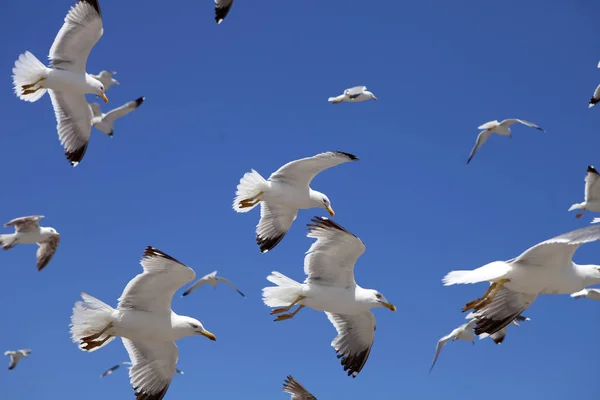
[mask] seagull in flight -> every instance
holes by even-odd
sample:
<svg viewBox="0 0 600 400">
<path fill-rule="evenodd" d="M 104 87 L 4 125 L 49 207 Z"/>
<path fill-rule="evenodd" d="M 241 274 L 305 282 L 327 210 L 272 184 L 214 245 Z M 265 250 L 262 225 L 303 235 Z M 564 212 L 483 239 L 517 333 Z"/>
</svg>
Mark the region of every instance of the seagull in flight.
<svg viewBox="0 0 600 400">
<path fill-rule="evenodd" d="M 234 289 L 243 297 L 245 297 L 244 293 L 243 293 L 227 279 L 216 275 L 218 271 L 214 271 L 206 275 L 200 279 L 184 292 L 182 296 L 186 296 L 203 284 L 210 284 L 214 288 L 216 288 L 218 282 L 224 283 L 228 285 Z"/>
</svg>

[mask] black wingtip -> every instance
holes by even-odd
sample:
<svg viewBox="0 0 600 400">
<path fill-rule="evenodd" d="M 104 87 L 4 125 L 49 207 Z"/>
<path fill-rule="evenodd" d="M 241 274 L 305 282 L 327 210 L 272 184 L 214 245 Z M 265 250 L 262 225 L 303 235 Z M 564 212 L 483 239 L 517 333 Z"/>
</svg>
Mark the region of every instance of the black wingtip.
<svg viewBox="0 0 600 400">
<path fill-rule="evenodd" d="M 287 232 L 272 238 L 263 238 L 259 236 L 256 236 L 256 242 L 259 247 L 261 253 L 266 253 L 276 247 L 281 241 Z"/>
<path fill-rule="evenodd" d="M 354 161 L 359 160 L 358 157 L 350 153 L 339 151 L 335 151 L 335 153 L 343 155 L 347 157 L 351 160 Z"/>
<path fill-rule="evenodd" d="M 166 259 L 182 264 L 182 263 L 177 260 L 169 255 L 151 246 L 147 246 L 143 254 L 142 258 L 149 258 L 158 257 Z"/>
<path fill-rule="evenodd" d="M 596 99 L 593 97 L 592 97 L 589 102 L 589 105 L 590 107 L 594 105 L 600 101 L 600 99 Z"/>
<path fill-rule="evenodd" d="M 144 102 L 145 98 L 143 95 L 142 97 L 140 97 L 135 100 L 136 105 L 136 109 L 138 107 Z"/>
<path fill-rule="evenodd" d="M 231 3 L 224 7 L 215 7 L 215 20 L 217 24 L 220 24 L 225 18 L 228 14 L 232 6 L 233 2 L 231 2 Z"/>
<path fill-rule="evenodd" d="M 79 2 L 82 2 L 90 4 L 97 12 L 102 18 L 102 14 L 100 6 L 98 0 L 79 0 Z"/>
<path fill-rule="evenodd" d="M 327 217 L 322 217 L 314 216 L 307 225 L 307 229 L 309 233 L 318 228 L 325 229 L 329 228 L 331 229 L 335 229 L 339 230 L 356 237 L 354 234 L 334 221 Z"/>
<path fill-rule="evenodd" d="M 587 167 L 587 172 L 589 173 L 593 173 L 597 175 L 600 175 L 596 169 L 595 169 L 593 165 L 592 167 L 591 165 Z"/>
<path fill-rule="evenodd" d="M 85 145 L 75 150 L 71 151 L 66 151 L 65 154 L 66 158 L 69 160 L 70 164 L 74 167 L 78 165 L 80 163 L 84 156 L 86 152 L 88 146 L 88 142 Z"/>
</svg>

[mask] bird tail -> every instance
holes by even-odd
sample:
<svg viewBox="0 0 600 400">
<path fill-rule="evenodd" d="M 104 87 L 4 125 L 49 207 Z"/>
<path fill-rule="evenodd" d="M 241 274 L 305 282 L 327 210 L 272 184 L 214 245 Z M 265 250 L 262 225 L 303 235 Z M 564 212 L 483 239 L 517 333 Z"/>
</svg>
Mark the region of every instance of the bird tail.
<svg viewBox="0 0 600 400">
<path fill-rule="evenodd" d="M 274 270 L 266 279 L 278 286 L 267 287 L 262 290 L 264 304 L 270 307 L 276 307 L 287 306 L 296 300 L 302 291 L 302 284 Z"/>
<path fill-rule="evenodd" d="M 30 52 L 26 51 L 25 53 L 21 54 L 15 63 L 13 70 L 13 80 L 14 90 L 17 96 L 22 100 L 30 102 L 34 102 L 38 100 L 46 93 L 47 89 L 40 86 L 41 82 L 47 75 L 48 68 Z"/>
<path fill-rule="evenodd" d="M 0 247 L 6 250 L 10 249 L 13 245 L 15 240 L 15 234 L 2 234 L 4 235 L 0 235 Z"/>
<path fill-rule="evenodd" d="M 576 203 L 572 205 L 568 210 L 568 211 L 572 211 L 574 210 L 583 208 L 583 204 L 581 203 Z"/>
<path fill-rule="evenodd" d="M 87 337 L 100 334 L 112 321 L 112 314 L 114 309 L 110 306 L 92 296 L 85 293 L 81 293 L 82 301 L 76 301 L 71 318 L 70 332 L 74 343 L 78 343 L 80 349 L 84 351 L 94 351 L 111 342 L 114 338 L 107 332 L 94 339 L 100 342 L 107 339 L 104 343 L 94 346 L 84 342 Z"/>
<path fill-rule="evenodd" d="M 245 173 L 237 187 L 236 196 L 233 203 L 233 209 L 237 212 L 243 213 L 251 210 L 259 204 L 262 199 L 262 194 L 267 186 L 267 181 L 256 171 L 252 169 L 250 172 Z"/>
<path fill-rule="evenodd" d="M 336 97 L 329 97 L 328 100 L 329 102 L 334 104 L 338 104 L 344 101 L 342 96 L 338 96 Z"/>
<path fill-rule="evenodd" d="M 488 281 L 496 280 L 501 278 L 512 269 L 507 263 L 500 261 L 496 261 L 488 264 L 474 270 L 460 270 L 452 271 L 443 278 L 443 282 L 444 286 L 448 286 L 458 284 L 471 284 Z"/>
</svg>

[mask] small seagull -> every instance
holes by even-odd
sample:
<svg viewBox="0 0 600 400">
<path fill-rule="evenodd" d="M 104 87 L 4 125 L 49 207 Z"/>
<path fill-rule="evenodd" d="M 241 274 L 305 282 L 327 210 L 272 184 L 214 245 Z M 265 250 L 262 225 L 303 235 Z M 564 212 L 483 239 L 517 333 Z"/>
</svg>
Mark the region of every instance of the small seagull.
<svg viewBox="0 0 600 400">
<path fill-rule="evenodd" d="M 100 376 L 100 378 L 110 375 L 122 365 L 132 365 L 132 363 L 128 361 L 124 361 L 114 366 L 103 372 Z M 176 373 L 180 374 L 184 374 L 184 372 L 178 369 L 176 369 Z"/>
<path fill-rule="evenodd" d="M 594 288 L 586 288 L 582 290 L 574 293 L 570 295 L 570 297 L 578 299 L 578 298 L 587 297 L 587 298 L 600 301 L 600 289 Z"/>
<path fill-rule="evenodd" d="M 37 243 L 39 247 L 36 254 L 37 260 L 37 267 L 38 271 L 43 270 L 56 252 L 60 239 L 60 235 L 54 228 L 48 227 L 39 227 L 39 220 L 45 217 L 41 215 L 32 215 L 13 219 L 5 224 L 4 227 L 14 226 L 15 230 L 15 234 L 4 234 L 0 235 L 0 246 L 5 250 L 11 249 L 18 244 L 30 244 Z"/>
<path fill-rule="evenodd" d="M 288 375 L 285 380 L 283 386 L 283 391 L 292 395 L 290 400 L 316 400 L 318 399 L 314 396 L 290 375 Z"/>
<path fill-rule="evenodd" d="M 10 370 L 14 369 L 22 357 L 23 358 L 28 358 L 28 356 L 31 352 L 31 350 L 29 349 L 20 349 L 22 350 L 12 351 L 5 351 L 3 355 L 8 356 L 11 358 L 8 368 Z"/>
<path fill-rule="evenodd" d="M 120 85 L 120 84 L 117 80 L 112 77 L 117 74 L 115 71 L 108 71 L 104 70 L 99 73 L 100 74 L 94 75 L 90 75 L 94 78 L 98 80 L 103 84 L 105 91 L 105 92 L 113 85 L 121 86 Z"/>
<path fill-rule="evenodd" d="M 203 284 L 210 284 L 214 288 L 216 288 L 218 282 L 222 282 L 230 286 L 234 289 L 243 297 L 246 296 L 235 286 L 227 279 L 216 275 L 218 271 L 214 271 L 206 275 L 200 279 L 184 292 L 182 296 L 186 296 Z"/>
<path fill-rule="evenodd" d="M 506 326 L 499 331 L 495 333 L 490 335 L 486 333 L 483 333 L 478 336 L 480 340 L 484 339 L 489 336 L 494 342 L 495 344 L 499 344 L 503 343 L 504 340 L 507 333 L 508 327 L 509 326 Z M 521 316 L 517 316 L 511 323 L 511 324 L 516 326 L 520 326 L 518 322 L 516 321 L 530 321 L 530 318 L 525 317 Z"/>
<path fill-rule="evenodd" d="M 475 344 L 475 337 L 473 328 L 477 320 L 473 319 L 468 322 L 459 326 L 459 327 L 455 329 L 449 334 L 440 338 L 436 346 L 436 350 L 432 364 L 429 371 L 430 373 L 434 367 L 443 347 L 447 344 L 448 340 L 453 342 L 460 339 L 469 341 Z"/>
<path fill-rule="evenodd" d="M 506 119 L 501 122 L 496 120 L 490 121 L 478 127 L 479 130 L 483 129 L 483 131 L 479 133 L 475 144 L 470 153 L 467 163 L 468 165 L 477 151 L 487 140 L 493 133 L 512 138 L 512 134 L 510 126 L 516 123 L 520 123 L 538 130 L 545 132 L 541 127 L 531 122 L 519 119 Z"/>
<path fill-rule="evenodd" d="M 366 86 L 357 86 L 344 90 L 343 94 L 336 97 L 331 97 L 327 100 L 333 104 L 338 104 L 344 102 L 360 102 L 372 99 L 377 101 L 377 97 L 371 92 L 366 90 Z"/>
<path fill-rule="evenodd" d="M 229 12 L 233 4 L 233 0 L 215 0 L 215 20 L 217 24 L 221 24 Z"/>
<path fill-rule="evenodd" d="M 571 211 L 577 209 L 581 209 L 580 213 L 576 214 L 576 218 L 580 218 L 586 210 L 594 212 L 600 212 L 600 186 L 599 181 L 600 175 L 596 169 L 592 166 L 587 166 L 587 174 L 585 180 L 585 189 L 584 202 L 580 203 L 576 203 L 571 206 L 568 211 Z M 593 223 L 599 222 L 595 219 L 591 222 Z"/>
<path fill-rule="evenodd" d="M 113 138 L 114 130 L 114 121 L 130 113 L 139 107 L 144 101 L 146 97 L 140 97 L 135 100 L 127 103 L 119 107 L 112 110 L 105 114 L 101 112 L 100 104 L 96 103 L 89 103 L 92 114 L 92 125 L 102 132 Z"/>
</svg>

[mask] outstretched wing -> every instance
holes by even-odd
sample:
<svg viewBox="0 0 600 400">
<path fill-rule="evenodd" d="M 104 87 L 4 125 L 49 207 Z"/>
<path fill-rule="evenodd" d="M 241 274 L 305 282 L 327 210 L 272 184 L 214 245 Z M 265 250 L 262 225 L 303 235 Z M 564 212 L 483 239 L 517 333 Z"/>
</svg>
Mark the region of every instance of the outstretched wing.
<svg viewBox="0 0 600 400">
<path fill-rule="evenodd" d="M 472 159 L 477 151 L 487 140 L 493 133 L 493 132 L 488 130 L 484 130 L 479 133 L 479 134 L 476 140 L 476 142 L 470 153 L 469 157 L 467 161 L 468 165 Z"/>
<path fill-rule="evenodd" d="M 140 97 L 138 98 L 110 111 L 104 115 L 103 120 L 113 123 L 117 119 L 122 117 L 130 113 L 139 107 L 144 101 L 145 97 Z"/>
<path fill-rule="evenodd" d="M 46 241 L 38 243 L 39 247 L 36 254 L 37 260 L 37 270 L 40 271 L 45 268 L 50 261 L 54 255 L 56 251 L 60 241 L 60 234 L 56 234 L 49 237 Z"/>
<path fill-rule="evenodd" d="M 216 282 L 222 282 L 228 285 L 238 292 L 242 297 L 245 297 L 244 293 L 242 292 L 234 285 L 227 279 L 222 277 L 217 276 L 215 279 L 218 281 Z"/>
<path fill-rule="evenodd" d="M 229 12 L 233 4 L 233 0 L 215 0 L 215 20 L 217 24 L 220 24 L 225 18 Z"/>
<path fill-rule="evenodd" d="M 285 380 L 283 386 L 283 391 L 292 395 L 291 400 L 318 400 L 312 394 L 299 383 L 290 375 L 288 375 Z"/>
<path fill-rule="evenodd" d="M 16 218 L 4 224 L 5 227 L 13 226 L 16 232 L 22 232 L 35 231 L 39 229 L 39 221 L 45 216 L 41 215 L 31 215 L 33 216 L 28 216 Z"/>
<path fill-rule="evenodd" d="M 476 316 L 475 334 L 478 335 L 485 333 L 492 335 L 509 325 L 515 319 L 535 301 L 537 295 L 526 294 L 512 291 L 502 286 L 496 294 L 492 302 L 483 309 L 478 312 Z"/>
<path fill-rule="evenodd" d="M 431 374 L 431 372 L 434 367 L 441 352 L 441 351 L 448 341 L 452 338 L 452 334 L 449 334 L 439 339 L 437 343 L 436 348 L 435 354 L 429 371 Z"/>
</svg>

